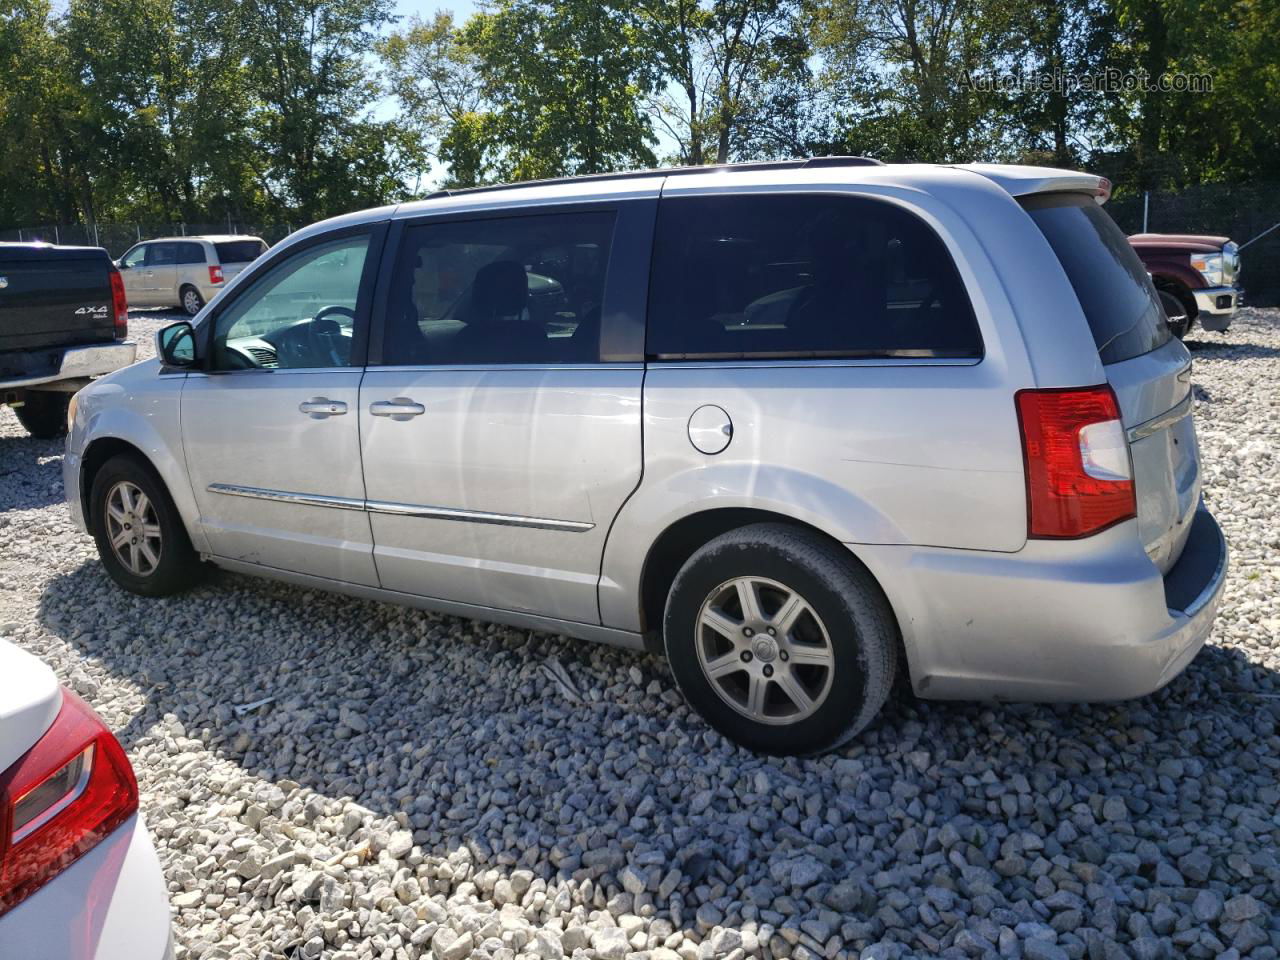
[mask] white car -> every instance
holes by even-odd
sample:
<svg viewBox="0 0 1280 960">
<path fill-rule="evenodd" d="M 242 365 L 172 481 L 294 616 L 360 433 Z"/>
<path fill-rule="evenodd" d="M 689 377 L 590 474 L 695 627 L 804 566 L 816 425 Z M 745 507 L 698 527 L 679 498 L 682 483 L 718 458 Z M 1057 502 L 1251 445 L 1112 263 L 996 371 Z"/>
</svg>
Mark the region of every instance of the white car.
<svg viewBox="0 0 1280 960">
<path fill-rule="evenodd" d="M 59 685 L 50 668 L 6 641 L 0 641 L 0 958 L 39 960 L 166 960 L 172 956 L 171 926 L 165 886 L 155 849 L 138 812 L 138 788 L 129 760 L 113 734 L 79 697 Z"/>
</svg>

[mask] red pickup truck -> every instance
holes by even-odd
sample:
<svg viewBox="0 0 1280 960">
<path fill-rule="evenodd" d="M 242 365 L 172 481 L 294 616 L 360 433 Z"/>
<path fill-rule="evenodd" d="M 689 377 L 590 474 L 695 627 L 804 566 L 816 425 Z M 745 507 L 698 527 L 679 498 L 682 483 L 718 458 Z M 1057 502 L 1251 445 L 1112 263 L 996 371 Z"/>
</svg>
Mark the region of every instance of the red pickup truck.
<svg viewBox="0 0 1280 960">
<path fill-rule="evenodd" d="M 1240 263 L 1237 245 L 1228 238 L 1219 236 L 1145 233 L 1130 236 L 1129 241 L 1145 264 L 1161 297 L 1172 332 L 1181 340 L 1197 320 L 1205 331 L 1226 331 L 1240 302 L 1241 292 L 1236 285 L 1240 272 Z"/>
</svg>

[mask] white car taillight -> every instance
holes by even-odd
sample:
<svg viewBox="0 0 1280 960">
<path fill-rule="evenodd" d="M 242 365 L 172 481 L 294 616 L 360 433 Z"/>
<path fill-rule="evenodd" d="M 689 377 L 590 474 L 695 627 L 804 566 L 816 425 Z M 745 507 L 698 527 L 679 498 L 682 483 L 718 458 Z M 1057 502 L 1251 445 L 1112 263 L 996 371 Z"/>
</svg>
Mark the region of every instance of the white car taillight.
<svg viewBox="0 0 1280 960">
<path fill-rule="evenodd" d="M 64 689 L 62 707 L 53 725 L 35 745 L 0 776 L 0 916 L 29 897 L 100 842 L 138 810 L 138 791 L 135 776 L 121 745 L 92 710 L 76 694 Z"/>
</svg>

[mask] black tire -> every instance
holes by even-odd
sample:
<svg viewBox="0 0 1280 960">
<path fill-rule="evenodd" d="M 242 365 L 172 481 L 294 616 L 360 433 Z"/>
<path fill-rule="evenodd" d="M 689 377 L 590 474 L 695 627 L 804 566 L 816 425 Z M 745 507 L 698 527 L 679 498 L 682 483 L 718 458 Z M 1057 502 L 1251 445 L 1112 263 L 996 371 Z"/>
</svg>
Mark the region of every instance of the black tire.
<svg viewBox="0 0 1280 960">
<path fill-rule="evenodd" d="M 183 522 L 162 481 L 151 466 L 131 455 L 119 455 L 108 460 L 97 472 L 92 483 L 89 504 L 89 523 L 104 567 L 113 580 L 127 591 L 143 596 L 156 597 L 168 596 L 188 589 L 202 578 L 204 566 L 192 546 Z M 152 551 L 158 559 L 151 568 L 140 573 L 131 569 L 112 546 L 107 504 L 108 498 L 120 483 L 131 484 L 146 496 L 151 511 L 147 515 L 159 529 L 158 547 Z"/>
<path fill-rule="evenodd" d="M 664 646 L 676 682 L 691 705 L 719 732 L 750 750 L 781 755 L 818 753 L 841 745 L 859 732 L 874 718 L 888 697 L 897 670 L 898 644 L 896 622 L 888 601 L 870 573 L 844 548 L 808 531 L 781 523 L 761 523 L 733 530 L 707 543 L 686 562 L 670 588 L 664 616 Z M 828 651 L 830 667 L 813 668 L 794 665 L 797 671 L 814 669 L 811 690 L 829 675 L 823 696 L 813 696 L 813 712 L 791 721 L 781 712 L 770 722 L 758 721 L 730 704 L 722 692 L 731 681 L 727 670 L 716 687 L 701 662 L 734 653 L 760 670 L 783 669 L 785 643 L 756 634 L 753 643 L 765 642 L 765 648 L 746 648 L 747 640 L 725 641 L 724 635 L 700 624 L 703 607 L 738 577 L 773 582 L 801 597 L 811 612 L 815 627 L 826 630 L 821 649 Z M 761 681 L 769 691 L 762 702 L 784 692 L 778 679 Z M 749 676 L 744 666 L 731 680 L 745 687 Z M 761 611 L 768 607 L 764 594 L 773 588 L 763 584 L 758 594 Z M 727 649 L 699 654 L 699 645 Z"/>
<path fill-rule="evenodd" d="M 71 393 L 50 391 L 32 391 L 28 390 L 22 404 L 13 408 L 19 421 L 31 436 L 41 439 L 54 439 L 65 435 L 67 430 L 66 421 Z"/>
<path fill-rule="evenodd" d="M 190 316 L 194 316 L 203 308 L 205 302 L 199 290 L 193 286 L 188 284 L 183 286 L 180 290 L 180 307 Z"/>
<path fill-rule="evenodd" d="M 1183 339 L 1190 330 L 1193 319 L 1187 307 L 1178 296 L 1167 290 L 1158 291 L 1170 330 L 1177 339 Z"/>
</svg>

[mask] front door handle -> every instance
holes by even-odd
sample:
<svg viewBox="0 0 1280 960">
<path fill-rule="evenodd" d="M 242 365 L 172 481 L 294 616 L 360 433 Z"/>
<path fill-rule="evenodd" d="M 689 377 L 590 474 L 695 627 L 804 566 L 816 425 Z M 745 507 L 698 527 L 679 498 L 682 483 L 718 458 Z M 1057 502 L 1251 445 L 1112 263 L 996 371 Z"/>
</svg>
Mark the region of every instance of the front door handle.
<svg viewBox="0 0 1280 960">
<path fill-rule="evenodd" d="M 372 416 L 387 417 L 397 421 L 404 421 L 425 413 L 425 406 L 406 397 L 396 397 L 388 401 L 378 401 L 371 404 L 369 409 Z"/>
<path fill-rule="evenodd" d="M 347 403 L 339 401 L 333 401 L 323 397 L 315 397 L 299 404 L 299 411 L 308 415 L 313 419 L 323 419 L 333 416 L 344 415 L 347 411 Z"/>
</svg>

